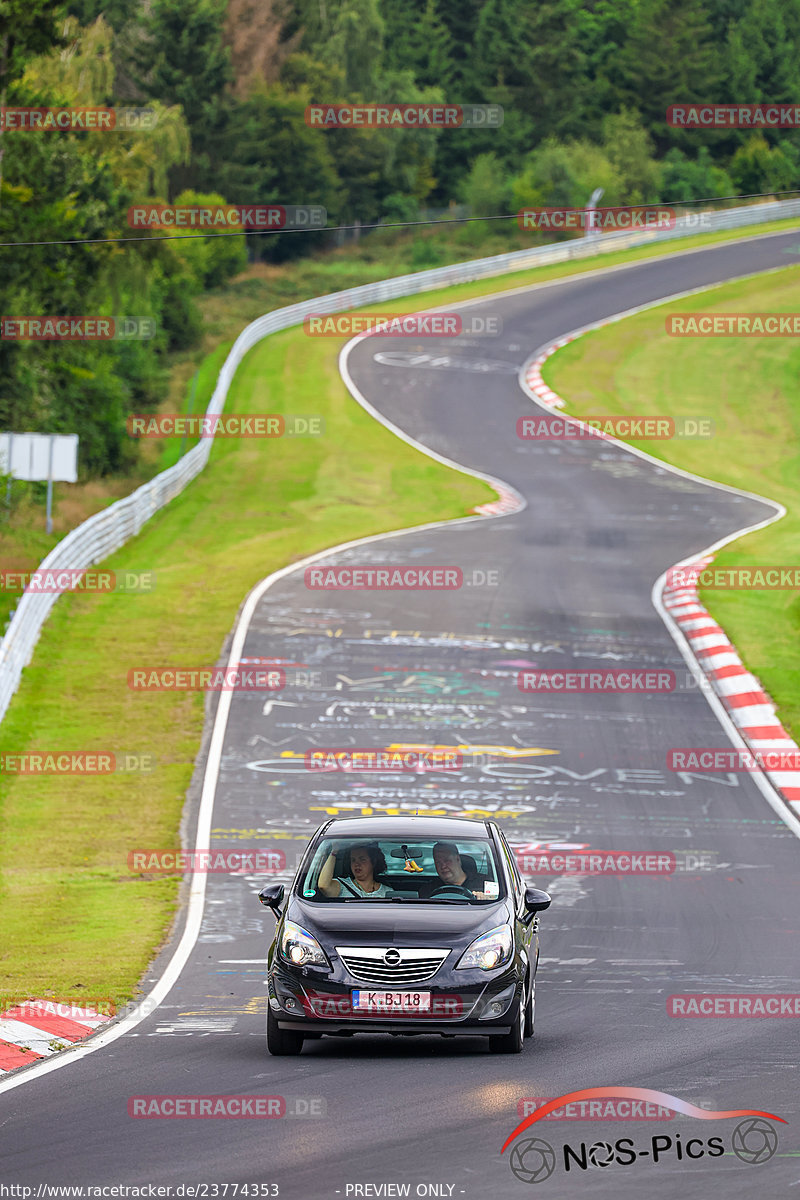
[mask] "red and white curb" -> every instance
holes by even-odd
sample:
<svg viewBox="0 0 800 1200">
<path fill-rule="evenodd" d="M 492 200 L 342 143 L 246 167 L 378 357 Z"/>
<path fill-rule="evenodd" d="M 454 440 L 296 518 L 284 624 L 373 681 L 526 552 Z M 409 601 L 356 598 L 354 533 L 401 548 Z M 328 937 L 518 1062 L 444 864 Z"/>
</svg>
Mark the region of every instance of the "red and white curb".
<svg viewBox="0 0 800 1200">
<path fill-rule="evenodd" d="M 524 505 L 520 503 L 519 493 L 498 481 L 492 485 L 499 494 L 499 499 L 476 507 L 472 511 L 480 515 L 491 516 L 505 515 L 521 511 Z"/>
<path fill-rule="evenodd" d="M 95 1010 L 49 1000 L 31 1000 L 0 1012 L 0 1078 L 9 1072 L 57 1053 L 93 1034 L 112 1018 L 107 1015 L 102 1015 Z"/>
<path fill-rule="evenodd" d="M 560 339 L 548 347 L 526 366 L 524 379 L 528 389 L 533 393 L 540 402 L 551 408 L 561 408 L 565 407 L 565 401 L 544 382 L 541 371 L 546 360 L 568 343 L 577 339 L 580 334 L 576 333 Z"/>
<path fill-rule="evenodd" d="M 775 713 L 775 707 L 755 676 L 746 669 L 724 631 L 713 619 L 698 599 L 696 582 L 678 586 L 664 585 L 662 599 L 665 607 L 687 641 L 704 674 L 709 680 L 731 719 L 752 751 L 777 751 L 791 754 L 798 751 L 798 746 L 781 724 Z M 800 770 L 765 770 L 765 774 L 793 812 L 800 815 Z M 706 556 L 678 569 L 686 575 L 702 572 L 713 560 L 713 556 Z"/>
</svg>

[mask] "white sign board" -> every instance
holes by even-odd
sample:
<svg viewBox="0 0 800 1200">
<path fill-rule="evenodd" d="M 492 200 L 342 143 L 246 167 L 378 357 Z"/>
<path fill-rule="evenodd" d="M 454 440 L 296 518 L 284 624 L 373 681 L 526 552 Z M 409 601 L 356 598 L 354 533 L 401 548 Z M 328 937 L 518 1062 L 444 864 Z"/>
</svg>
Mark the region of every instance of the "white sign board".
<svg viewBox="0 0 800 1200">
<path fill-rule="evenodd" d="M 31 433 L 1 433 L 0 438 L 0 473 L 10 475 L 19 480 L 32 481 L 54 481 L 77 482 L 77 455 L 79 438 L 77 434 L 66 435 Z"/>
</svg>

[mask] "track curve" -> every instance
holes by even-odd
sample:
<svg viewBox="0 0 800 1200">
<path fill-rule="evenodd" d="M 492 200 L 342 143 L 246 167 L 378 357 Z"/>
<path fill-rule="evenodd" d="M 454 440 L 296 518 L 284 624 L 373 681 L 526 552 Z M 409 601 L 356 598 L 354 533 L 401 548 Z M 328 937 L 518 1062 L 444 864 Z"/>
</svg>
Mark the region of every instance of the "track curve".
<svg viewBox="0 0 800 1200">
<path fill-rule="evenodd" d="M 796 1022 L 783 1020 L 679 1021 L 666 1016 L 666 996 L 675 993 L 795 989 L 797 840 L 746 775 L 731 782 L 675 777 L 664 768 L 667 748 L 726 743 L 706 698 L 695 687 L 663 695 L 524 695 L 515 687 L 518 668 L 656 667 L 687 672 L 672 640 L 649 599 L 653 582 L 666 567 L 768 514 L 767 505 L 681 477 L 618 446 L 520 442 L 513 433 L 531 401 L 518 388 L 517 373 L 531 351 L 568 331 L 640 304 L 730 278 L 784 266 L 794 234 L 769 235 L 488 298 L 473 307 L 501 314 L 504 333 L 491 341 L 461 339 L 401 348 L 417 360 L 399 359 L 397 339 L 366 338 L 347 357 L 353 383 L 389 422 L 440 455 L 506 481 L 528 502 L 522 511 L 372 539 L 369 544 L 326 555 L 327 561 L 377 565 L 460 565 L 465 571 L 498 572 L 496 587 L 479 580 L 457 592 L 311 592 L 300 570 L 283 571 L 250 599 L 251 620 L 239 630 L 245 657 L 281 658 L 304 663 L 311 686 L 287 688 L 279 703 L 237 693 L 208 742 L 221 756 L 218 776 L 206 776 L 206 796 L 213 800 L 212 845 L 286 848 L 288 875 L 298 848 L 327 812 L 422 808 L 495 814 L 516 844 L 573 842 L 603 848 L 706 854 L 706 869 L 665 878 L 537 878 L 555 897 L 543 922 L 536 1037 L 521 1057 L 496 1057 L 483 1044 L 424 1039 L 311 1041 L 299 1060 L 269 1059 L 264 1051 L 262 959 L 271 922 L 253 896 L 263 879 L 210 875 L 188 959 L 155 1013 L 89 1054 L 38 1077 L 37 1067 L 0 1086 L 2 1176 L 18 1184 L 277 1182 L 282 1198 L 381 1195 L 347 1185 L 436 1184 L 453 1196 L 526 1195 L 499 1149 L 519 1121 L 518 1101 L 582 1088 L 630 1083 L 712 1109 L 765 1108 L 789 1123 L 781 1127 L 779 1153 L 756 1172 L 732 1156 L 562 1172 L 543 1186 L 545 1195 L 705 1195 L 722 1186 L 733 1197 L 750 1195 L 754 1179 L 773 1195 L 800 1175 L 789 1152 L 797 1146 L 798 1080 Z M 557 755 L 512 757 L 501 751 L 459 778 L 319 778 L 302 768 L 302 752 L 319 745 L 385 745 L 420 741 L 557 750 Z M 126 1114 L 132 1094 L 261 1094 L 324 1100 L 328 1115 L 274 1121 L 133 1120 Z M 709 1137 L 692 1120 L 547 1124 L 543 1137 L 556 1146 L 631 1136 L 644 1147 L 653 1132 Z M 195 803 L 187 817 L 192 834 L 211 811 Z"/>
</svg>

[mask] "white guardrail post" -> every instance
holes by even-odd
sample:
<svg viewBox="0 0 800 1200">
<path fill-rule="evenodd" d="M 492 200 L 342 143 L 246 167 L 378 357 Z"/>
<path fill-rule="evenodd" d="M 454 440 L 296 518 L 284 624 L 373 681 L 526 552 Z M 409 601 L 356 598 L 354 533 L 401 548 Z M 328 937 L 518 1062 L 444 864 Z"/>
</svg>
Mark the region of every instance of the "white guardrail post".
<svg viewBox="0 0 800 1200">
<path fill-rule="evenodd" d="M 679 218 L 672 229 L 623 232 L 547 245 L 404 275 L 320 297 L 270 312 L 248 325 L 237 338 L 220 372 L 206 415 L 221 414 L 236 369 L 248 351 L 267 335 L 301 323 L 307 314 L 342 311 L 452 285 L 494 277 L 535 266 L 572 260 L 698 233 L 737 228 L 800 215 L 800 199 L 705 213 L 702 226 L 697 214 Z M 209 457 L 212 439 L 202 439 L 175 464 L 127 496 L 86 520 L 64 537 L 40 563 L 39 571 L 88 568 L 102 561 L 139 532 L 145 523 L 204 469 Z M 30 661 L 44 623 L 60 593 L 24 593 L 19 602 L 0 645 L 0 721 L 4 717 L 24 669 Z"/>
</svg>

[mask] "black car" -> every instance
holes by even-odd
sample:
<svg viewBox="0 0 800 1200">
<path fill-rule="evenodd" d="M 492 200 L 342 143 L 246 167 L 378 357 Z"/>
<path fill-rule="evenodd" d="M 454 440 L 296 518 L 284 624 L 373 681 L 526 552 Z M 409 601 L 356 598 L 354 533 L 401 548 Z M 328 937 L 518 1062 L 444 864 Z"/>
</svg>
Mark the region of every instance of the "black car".
<svg viewBox="0 0 800 1200">
<path fill-rule="evenodd" d="M 454 818 L 378 816 L 330 820 L 320 827 L 311 840 L 282 908 L 285 890 L 280 883 L 263 888 L 258 898 L 279 916 L 268 956 L 267 1048 L 272 1055 L 298 1055 L 306 1037 L 382 1032 L 397 1035 L 488 1036 L 491 1051 L 516 1054 L 533 1031 L 535 978 L 538 959 L 538 913 L 550 906 L 549 894 L 524 885 L 504 835 L 495 822 Z"/>
</svg>

